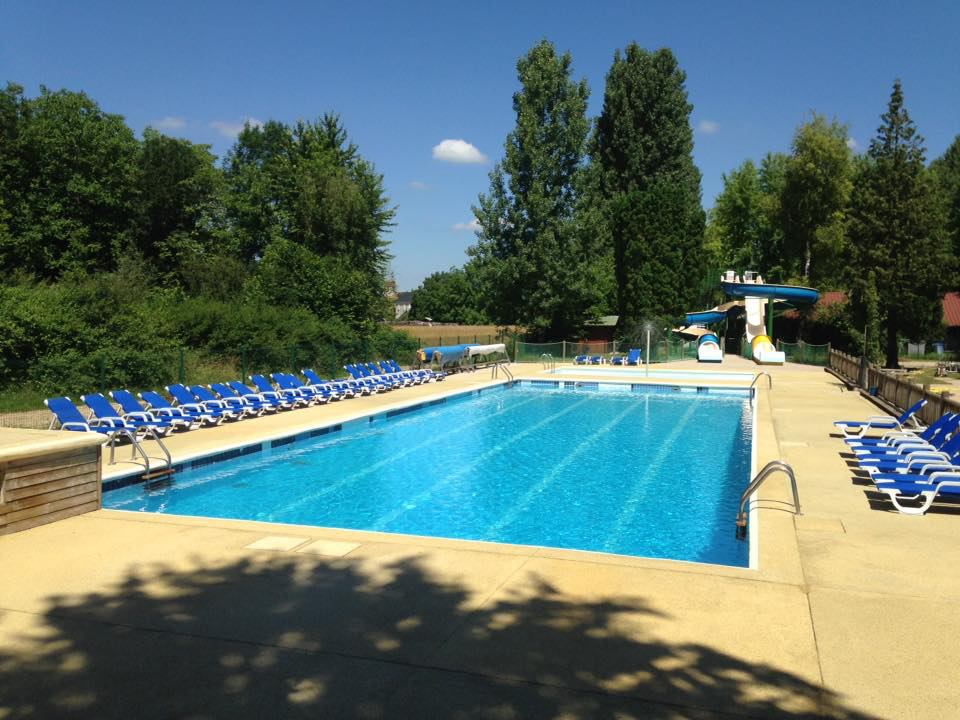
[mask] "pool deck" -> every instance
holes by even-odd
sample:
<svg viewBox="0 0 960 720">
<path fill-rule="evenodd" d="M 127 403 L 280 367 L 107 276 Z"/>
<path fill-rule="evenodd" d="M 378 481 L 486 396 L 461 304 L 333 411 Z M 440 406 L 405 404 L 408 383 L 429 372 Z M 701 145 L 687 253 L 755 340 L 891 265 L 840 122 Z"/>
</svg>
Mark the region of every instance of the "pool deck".
<svg viewBox="0 0 960 720">
<path fill-rule="evenodd" d="M 894 513 L 854 479 L 829 422 L 877 414 L 877 408 L 818 367 L 789 365 L 771 368 L 772 392 L 763 380 L 757 406 L 757 466 L 781 457 L 796 469 L 804 515 L 793 516 L 785 477 L 773 476 L 759 493 L 759 567 L 744 569 L 571 551 L 295 526 L 142 514 L 103 510 L 0 538 L 0 718 L 62 717 L 658 718 L 776 717 L 955 718 L 960 670 L 960 505 L 913 518 Z M 178 435 L 168 442 L 177 460 L 284 435 L 491 382 L 488 373 L 477 372 L 440 383 Z M 717 371 L 756 371 L 761 368 L 739 358 L 727 358 Z M 546 377 L 539 365 L 517 365 L 517 377 Z M 105 476 L 130 471 L 131 466 L 104 466 Z M 710 370 L 694 363 L 672 363 L 671 368 Z"/>
</svg>

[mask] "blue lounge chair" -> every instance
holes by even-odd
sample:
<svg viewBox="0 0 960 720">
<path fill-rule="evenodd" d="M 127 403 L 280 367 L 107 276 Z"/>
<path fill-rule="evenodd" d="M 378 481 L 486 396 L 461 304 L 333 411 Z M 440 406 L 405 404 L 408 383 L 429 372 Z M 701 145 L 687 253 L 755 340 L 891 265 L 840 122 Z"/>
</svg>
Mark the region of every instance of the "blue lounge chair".
<svg viewBox="0 0 960 720">
<path fill-rule="evenodd" d="M 610 359 L 610 364 L 615 365 L 621 366 L 625 364 L 625 358 L 622 356 L 615 356 Z"/>
<path fill-rule="evenodd" d="M 106 397 L 99 393 L 91 393 L 81 396 L 81 400 L 94 414 L 102 423 L 111 424 L 115 427 L 124 427 L 136 433 L 153 436 L 157 439 L 168 434 L 175 427 L 171 422 L 158 419 L 148 412 L 144 417 L 121 416 Z"/>
<path fill-rule="evenodd" d="M 929 464 L 960 463 L 960 435 L 955 435 L 938 449 L 920 448 L 894 455 L 881 455 L 862 457 L 857 458 L 859 467 L 875 477 L 885 473 L 896 473 L 927 472 L 923 468 Z"/>
<path fill-rule="evenodd" d="M 401 382 L 403 386 L 410 386 L 418 383 L 417 379 L 409 374 L 402 371 L 396 371 L 383 361 L 375 361 L 369 364 L 382 376 L 389 376 L 395 378 Z"/>
<path fill-rule="evenodd" d="M 574 363 L 579 365 L 588 364 L 589 362 L 588 356 L 584 355 L 578 355 L 574 357 Z"/>
<path fill-rule="evenodd" d="M 241 419 L 245 413 L 232 408 L 226 403 L 212 396 L 208 399 L 200 399 L 189 389 L 181 384 L 173 384 L 166 387 L 167 392 L 173 397 L 178 406 L 188 411 L 204 411 L 214 413 L 220 413 L 224 419 Z"/>
<path fill-rule="evenodd" d="M 368 377 L 385 384 L 392 389 L 402 387 L 405 383 L 398 378 L 391 375 L 384 374 L 371 363 L 357 363 L 356 366 Z"/>
<path fill-rule="evenodd" d="M 210 390 L 216 394 L 219 398 L 227 402 L 246 409 L 249 414 L 261 415 L 266 412 L 274 412 L 278 409 L 275 404 L 265 401 L 256 394 L 249 396 L 242 396 L 235 390 L 226 383 L 211 383 Z"/>
<path fill-rule="evenodd" d="M 305 385 L 291 374 L 287 373 L 276 372 L 271 374 L 271 377 L 277 384 L 280 388 L 294 391 L 309 402 L 320 404 L 329 402 L 332 397 L 329 389 L 324 390 L 321 386 L 316 387 Z"/>
<path fill-rule="evenodd" d="M 960 415 L 950 414 L 936 422 L 937 429 L 925 435 L 921 434 L 914 435 L 897 433 L 887 438 L 884 442 L 870 445 L 855 445 L 850 448 L 852 452 L 860 458 L 900 455 L 916 451 L 937 451 L 953 437 L 957 435 L 960 427 Z M 852 443 L 856 441 L 846 441 Z"/>
<path fill-rule="evenodd" d="M 926 404 L 927 399 L 922 399 L 896 418 L 887 416 L 870 416 L 864 421 L 834 421 L 834 426 L 839 428 L 847 438 L 860 438 L 870 430 L 903 430 L 905 425 L 912 420 L 916 424 L 915 413 Z"/>
<path fill-rule="evenodd" d="M 857 438 L 845 438 L 844 442 L 852 448 L 866 449 L 875 448 L 891 447 L 903 442 L 908 442 L 912 440 L 919 440 L 934 443 L 938 435 L 953 433 L 960 422 L 960 414 L 954 413 L 945 413 L 928 427 L 919 432 L 911 430 L 900 430 L 889 431 L 881 436 L 869 436 Z"/>
<path fill-rule="evenodd" d="M 256 390 L 239 381 L 229 381 L 225 384 L 240 396 L 251 400 L 258 399 L 264 403 L 278 410 L 283 409 L 292 409 L 297 403 L 293 400 L 283 397 L 280 393 L 275 390 L 261 391 Z"/>
<path fill-rule="evenodd" d="M 361 395 L 371 393 L 371 389 L 365 385 L 353 379 L 347 378 L 334 381 L 340 386 L 341 393 L 346 397 Z M 306 368 L 301 371 L 309 384 L 314 385 L 322 385 L 327 382 L 322 378 L 312 369 Z"/>
<path fill-rule="evenodd" d="M 175 429 L 191 430 L 199 422 L 195 419 L 182 414 L 176 417 L 171 416 L 165 417 L 153 412 L 142 404 L 132 393 L 126 390 L 116 390 L 109 393 L 112 399 L 120 405 L 124 418 L 131 418 L 141 420 L 161 420 L 169 423 Z"/>
<path fill-rule="evenodd" d="M 176 406 L 172 405 L 163 395 L 154 391 L 144 391 L 138 394 L 140 398 L 151 412 L 162 419 L 173 420 L 181 420 L 211 425 L 219 425 L 226 416 L 222 411 L 206 410 L 201 404 L 191 404 Z"/>
<path fill-rule="evenodd" d="M 310 404 L 310 399 L 291 389 L 275 387 L 273 383 L 262 374 L 254 374 L 249 377 L 258 392 L 265 397 L 274 397 L 285 400 L 290 407 L 302 406 L 306 406 Z"/>
<path fill-rule="evenodd" d="M 409 380 L 410 384 L 422 384 L 424 381 L 424 377 L 413 372 L 404 370 L 391 360 L 383 360 L 378 365 L 386 371 L 392 372 L 400 376 Z"/>
<path fill-rule="evenodd" d="M 435 382 L 444 380 L 448 374 L 442 371 L 435 371 L 431 369 L 422 369 L 412 370 L 409 371 L 416 376 L 421 378 L 423 382 L 435 381 Z M 402 371 L 402 369 L 395 360 L 392 359 L 387 361 L 390 366 L 396 371 Z"/>
<path fill-rule="evenodd" d="M 371 391 L 380 392 L 384 392 L 392 387 L 382 380 L 378 380 L 370 376 L 369 372 L 365 371 L 357 364 L 348 363 L 344 367 L 353 378 L 369 387 Z"/>
<path fill-rule="evenodd" d="M 592 365 L 599 365 L 603 363 L 603 359 L 602 356 L 596 355 L 589 358 L 589 363 Z"/>
<path fill-rule="evenodd" d="M 625 362 L 626 365 L 639 365 L 642 360 L 642 349 L 636 348 L 631 348 L 628 352 Z"/>
<path fill-rule="evenodd" d="M 96 418 L 87 419 L 74 404 L 70 398 L 65 396 L 45 399 L 44 403 L 54 416 L 50 426 L 51 431 L 58 423 L 62 431 L 89 432 L 100 434 L 103 438 L 103 444 L 110 443 L 110 455 L 109 464 L 115 464 L 115 445 L 118 439 L 125 438 L 131 442 L 131 457 L 135 457 L 138 451 L 145 457 L 144 451 L 137 441 L 135 431 L 125 426 L 118 427 L 111 423 L 107 423 Z"/>
<path fill-rule="evenodd" d="M 230 410 L 239 417 L 256 417 L 262 415 L 263 409 L 254 408 L 251 403 L 247 403 L 238 398 L 232 397 L 217 397 L 210 388 L 197 384 L 189 386 L 189 391 L 199 400 L 204 403 L 210 403 L 217 401 L 223 404 L 222 407 Z"/>
<path fill-rule="evenodd" d="M 885 494 L 900 514 L 921 515 L 926 513 L 938 497 L 960 500 L 960 467 L 955 467 L 951 470 L 943 470 L 931 473 L 923 482 L 915 480 L 880 483 L 875 485 L 876 489 Z M 920 502 L 920 506 L 905 505 L 904 502 Z"/>
</svg>

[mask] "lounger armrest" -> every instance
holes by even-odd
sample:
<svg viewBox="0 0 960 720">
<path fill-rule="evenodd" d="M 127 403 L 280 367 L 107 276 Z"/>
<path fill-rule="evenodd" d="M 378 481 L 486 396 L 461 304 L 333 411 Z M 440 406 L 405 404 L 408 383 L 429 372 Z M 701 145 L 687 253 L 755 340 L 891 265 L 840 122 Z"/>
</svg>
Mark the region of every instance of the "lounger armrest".
<svg viewBox="0 0 960 720">
<path fill-rule="evenodd" d="M 881 424 L 888 424 L 895 425 L 899 427 L 902 427 L 901 423 L 895 418 L 888 416 L 868 416 L 865 421 L 868 424 L 876 423 Z"/>
<path fill-rule="evenodd" d="M 189 412 L 194 412 L 201 413 L 206 412 L 209 408 L 202 403 L 189 403 L 185 404 L 180 404 L 178 407 L 183 410 Z"/>
<path fill-rule="evenodd" d="M 896 454 L 899 455 L 909 454 L 913 452 L 928 450 L 932 452 L 937 450 L 927 443 L 921 441 L 916 443 L 910 442 L 905 442 L 896 446 Z"/>
<path fill-rule="evenodd" d="M 91 418 L 87 423 L 92 427 L 105 427 L 119 429 L 123 429 L 126 424 L 121 418 Z"/>
<path fill-rule="evenodd" d="M 930 475 L 930 479 L 931 483 L 937 483 L 943 486 L 960 486 L 960 471 L 955 469 L 951 471 L 941 471 L 935 472 Z"/>
<path fill-rule="evenodd" d="M 925 465 L 931 463 L 938 464 L 949 463 L 950 458 L 944 453 L 933 452 L 931 453 L 920 453 L 911 457 L 907 465 L 907 470 L 910 471 L 916 466 L 921 468 L 920 472 L 924 472 L 922 469 Z"/>
<path fill-rule="evenodd" d="M 136 422 L 155 422 L 159 419 L 150 412 L 134 411 L 133 412 L 129 412 L 124 415 L 124 419 L 129 419 Z"/>
<path fill-rule="evenodd" d="M 61 423 L 61 430 L 71 430 L 90 431 L 90 427 L 87 423 L 73 422 L 68 422 L 64 423 Z"/>
<path fill-rule="evenodd" d="M 931 462 L 921 465 L 919 469 L 919 474 L 928 474 L 938 471 L 956 472 L 956 466 L 950 462 Z"/>
</svg>

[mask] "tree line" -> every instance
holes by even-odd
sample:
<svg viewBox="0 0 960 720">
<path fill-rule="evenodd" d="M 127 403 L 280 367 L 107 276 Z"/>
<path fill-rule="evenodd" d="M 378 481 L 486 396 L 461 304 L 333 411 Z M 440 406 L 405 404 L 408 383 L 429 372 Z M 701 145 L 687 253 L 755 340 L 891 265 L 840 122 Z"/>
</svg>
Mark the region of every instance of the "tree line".
<svg viewBox="0 0 960 720">
<path fill-rule="evenodd" d="M 943 155 L 927 167 L 923 142 L 907 112 L 899 80 L 895 82 L 882 123 L 865 154 L 854 154 L 846 126 L 815 113 L 795 132 L 790 153 L 769 153 L 756 164 L 750 159 L 723 177 L 723 188 L 708 214 L 701 209 L 700 173 L 692 159 L 693 135 L 684 73 L 670 49 L 650 51 L 633 44 L 616 53 L 607 76 L 601 113 L 591 121 L 586 114 L 589 91 L 585 80 L 573 80 L 572 59 L 544 39 L 517 61 L 519 89 L 512 98 L 517 124 L 506 138 L 503 157 L 490 174 L 490 187 L 473 208 L 480 229 L 465 266 L 433 274 L 413 293 L 411 317 L 457 322 L 494 322 L 526 326 L 532 336 L 548 339 L 575 338 L 591 318 L 618 313 L 618 334 L 628 340 L 644 318 L 678 322 L 686 311 L 705 308 L 713 298 L 720 269 L 758 269 L 769 282 L 787 282 L 846 292 L 850 302 L 823 312 L 806 312 L 802 328 L 847 350 L 860 352 L 865 339 L 869 354 L 896 368 L 900 338 L 921 339 L 941 331 L 943 292 L 957 288 L 956 252 L 960 243 L 960 136 Z"/>
<path fill-rule="evenodd" d="M 178 352 L 185 351 L 188 363 L 215 372 L 242 353 L 250 366 L 287 368 L 294 353 L 333 372 L 344 360 L 411 350 L 407 338 L 381 325 L 389 310 L 385 296 L 385 275 L 390 257 L 384 235 L 394 216 L 379 173 L 361 154 L 334 113 L 290 125 L 272 120 L 261 126 L 246 125 L 221 163 L 207 146 L 168 136 L 148 127 L 139 139 L 120 115 L 106 113 L 83 92 L 42 90 L 36 97 L 26 97 L 22 88 L 10 83 L 0 94 L 0 375 L 0 386 L 27 385 L 53 392 L 89 389 L 107 373 L 109 385 L 149 386 L 173 380 Z"/>
</svg>

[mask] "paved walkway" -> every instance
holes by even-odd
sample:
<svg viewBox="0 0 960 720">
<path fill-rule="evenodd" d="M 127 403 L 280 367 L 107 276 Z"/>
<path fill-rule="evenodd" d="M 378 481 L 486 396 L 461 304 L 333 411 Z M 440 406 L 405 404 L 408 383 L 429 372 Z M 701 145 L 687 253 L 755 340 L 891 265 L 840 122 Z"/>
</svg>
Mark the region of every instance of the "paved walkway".
<svg viewBox="0 0 960 720">
<path fill-rule="evenodd" d="M 758 402 L 758 462 L 781 456 L 796 467 L 805 514 L 798 519 L 786 511 L 787 483 L 773 478 L 759 502 L 759 568 L 750 570 L 577 552 L 302 527 L 101 511 L 0 539 L 0 718 L 62 717 L 661 718 L 769 717 L 955 718 L 960 662 L 960 621 L 955 610 L 960 593 L 960 516 L 947 510 L 916 518 L 893 514 L 851 479 L 839 439 L 830 437 L 830 419 L 874 415 L 877 409 L 816 367 L 772 368 L 774 388 Z M 279 418 L 235 425 L 241 442 L 281 432 Z M 488 380 L 476 375 L 408 392 L 424 395 Z M 757 369 L 739 358 L 728 358 L 722 369 Z M 361 407 L 316 408 L 316 415 L 361 411 Z M 205 444 L 217 429 L 191 435 Z"/>
</svg>

